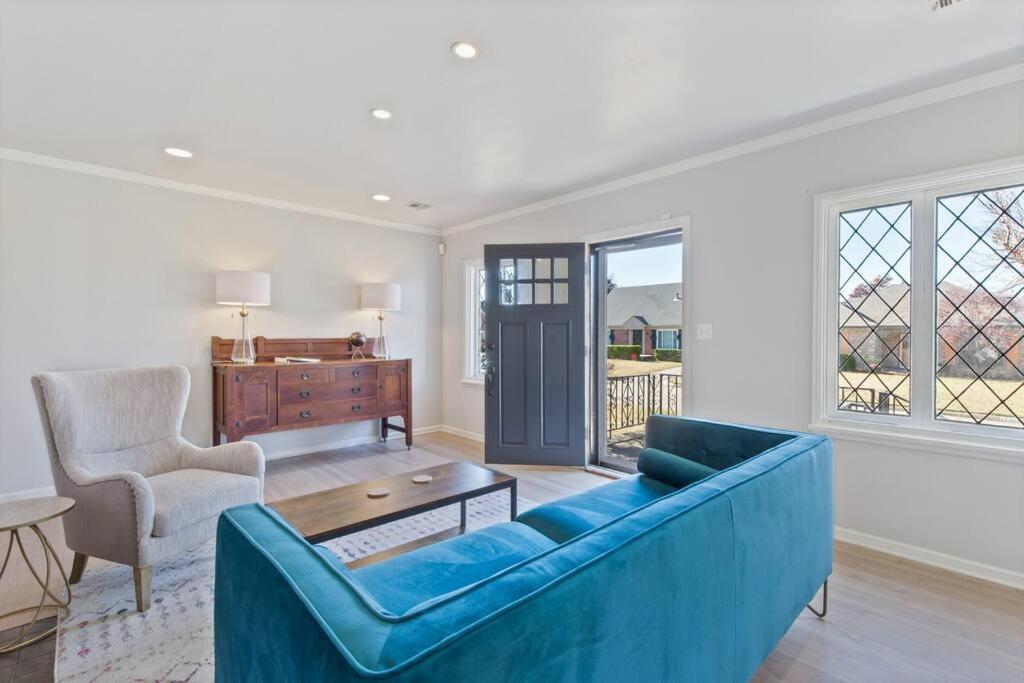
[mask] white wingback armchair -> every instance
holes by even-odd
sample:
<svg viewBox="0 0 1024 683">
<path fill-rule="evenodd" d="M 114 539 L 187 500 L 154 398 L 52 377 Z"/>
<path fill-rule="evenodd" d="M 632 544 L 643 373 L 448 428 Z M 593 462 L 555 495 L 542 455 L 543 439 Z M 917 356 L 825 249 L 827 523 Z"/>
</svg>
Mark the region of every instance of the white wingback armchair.
<svg viewBox="0 0 1024 683">
<path fill-rule="evenodd" d="M 150 606 L 150 580 L 152 566 L 214 536 L 218 515 L 229 507 L 263 500 L 264 457 L 260 446 L 252 442 L 239 442 L 199 449 L 179 435 L 190 389 L 189 370 L 180 366 L 43 373 L 33 377 L 57 494 L 75 499 L 77 505 L 63 517 L 67 545 L 75 552 L 70 583 L 79 581 L 89 555 L 133 567 L 137 608 L 143 612 Z"/>
</svg>

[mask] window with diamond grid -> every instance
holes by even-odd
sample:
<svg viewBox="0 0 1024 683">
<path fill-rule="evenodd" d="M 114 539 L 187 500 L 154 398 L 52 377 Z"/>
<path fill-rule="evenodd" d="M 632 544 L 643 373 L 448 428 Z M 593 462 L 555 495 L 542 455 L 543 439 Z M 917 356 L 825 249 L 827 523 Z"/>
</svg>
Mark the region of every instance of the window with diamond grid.
<svg viewBox="0 0 1024 683">
<path fill-rule="evenodd" d="M 1024 427 L 1024 364 L 1021 352 L 1024 333 L 1024 184 L 940 197 L 935 203 L 936 240 L 935 415 L 936 419 L 1006 427 Z"/>
<path fill-rule="evenodd" d="M 910 415 L 911 251 L 912 227 L 911 202 L 841 212 L 838 218 L 838 327 L 837 408 L 842 411 Z"/>
</svg>

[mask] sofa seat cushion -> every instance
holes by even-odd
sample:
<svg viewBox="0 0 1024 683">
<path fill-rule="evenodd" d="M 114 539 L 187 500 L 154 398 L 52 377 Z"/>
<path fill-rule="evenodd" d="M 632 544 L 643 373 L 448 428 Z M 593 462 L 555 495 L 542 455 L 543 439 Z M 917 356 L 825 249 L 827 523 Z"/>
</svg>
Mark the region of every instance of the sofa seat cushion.
<svg viewBox="0 0 1024 683">
<path fill-rule="evenodd" d="M 357 569 L 353 573 L 354 577 L 378 602 L 383 608 L 394 614 L 402 614 L 419 604 L 483 580 L 504 569 L 554 547 L 555 543 L 530 527 L 516 522 L 509 522 L 490 526 L 403 554 L 389 560 Z"/>
<path fill-rule="evenodd" d="M 715 474 L 717 470 L 690 459 L 654 448 L 645 448 L 641 451 L 637 464 L 637 469 L 642 473 L 657 480 L 675 487 L 684 487 Z"/>
<path fill-rule="evenodd" d="M 152 535 L 156 537 L 170 536 L 202 520 L 219 515 L 225 508 L 260 501 L 260 481 L 255 477 L 203 469 L 182 469 L 148 477 L 147 481 L 152 489 L 154 500 L 154 522 Z"/>
<path fill-rule="evenodd" d="M 562 543 L 578 536 L 632 511 L 643 505 L 673 492 L 678 489 L 642 474 L 606 484 L 577 495 L 554 501 L 534 508 L 518 516 L 518 521 L 530 526 L 557 543 Z"/>
</svg>

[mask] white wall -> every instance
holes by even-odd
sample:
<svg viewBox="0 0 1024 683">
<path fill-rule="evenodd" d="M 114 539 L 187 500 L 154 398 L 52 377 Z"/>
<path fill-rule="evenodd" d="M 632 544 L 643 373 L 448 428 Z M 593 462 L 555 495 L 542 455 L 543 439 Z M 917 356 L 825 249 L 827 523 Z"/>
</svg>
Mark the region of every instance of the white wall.
<svg viewBox="0 0 1024 683">
<path fill-rule="evenodd" d="M 452 428 L 478 434 L 483 432 L 482 389 L 462 384 L 463 259 L 480 257 L 484 243 L 574 241 L 586 234 L 655 221 L 664 213 L 691 218 L 690 321 L 715 325 L 713 342 L 695 342 L 690 350 L 692 415 L 710 418 L 805 430 L 811 420 L 811 355 L 813 194 L 1024 154 L 1024 83 L 1019 82 L 842 129 L 450 236 L 444 268 L 444 417 Z M 837 441 L 836 522 L 841 527 L 1016 573 L 1024 586 L 1024 466 Z"/>
<path fill-rule="evenodd" d="M 174 363 L 186 365 L 192 374 L 192 388 L 183 434 L 200 445 L 211 443 L 209 341 L 212 335 L 236 337 L 237 331 L 231 308 L 214 304 L 214 272 L 223 269 L 261 270 L 272 274 L 272 307 L 253 310 L 254 333 L 269 336 L 344 336 L 357 329 L 375 335 L 377 323 L 369 312 L 358 310 L 358 284 L 369 281 L 394 281 L 403 284 L 403 310 L 390 315 L 389 332 L 394 355 L 412 358 L 416 426 L 440 424 L 440 376 L 436 348 L 440 319 L 440 264 L 435 237 L 329 219 L 14 162 L 0 160 L 0 495 L 53 485 L 29 377 L 38 371 Z M 258 436 L 268 455 L 372 436 L 376 428 L 372 422 Z"/>
</svg>

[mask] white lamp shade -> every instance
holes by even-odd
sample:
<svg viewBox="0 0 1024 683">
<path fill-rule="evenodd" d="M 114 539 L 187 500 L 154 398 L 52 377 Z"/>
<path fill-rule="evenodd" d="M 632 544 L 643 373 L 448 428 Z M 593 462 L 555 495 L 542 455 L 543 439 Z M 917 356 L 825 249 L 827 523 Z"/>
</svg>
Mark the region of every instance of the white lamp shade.
<svg viewBox="0 0 1024 683">
<path fill-rule="evenodd" d="M 385 283 L 370 283 L 361 285 L 361 308 L 371 310 L 401 310 L 401 286 L 397 284 Z"/>
<path fill-rule="evenodd" d="M 229 305 L 264 306 L 270 305 L 271 301 L 270 275 L 267 273 L 247 271 L 221 271 L 216 274 L 216 303 Z"/>
</svg>

